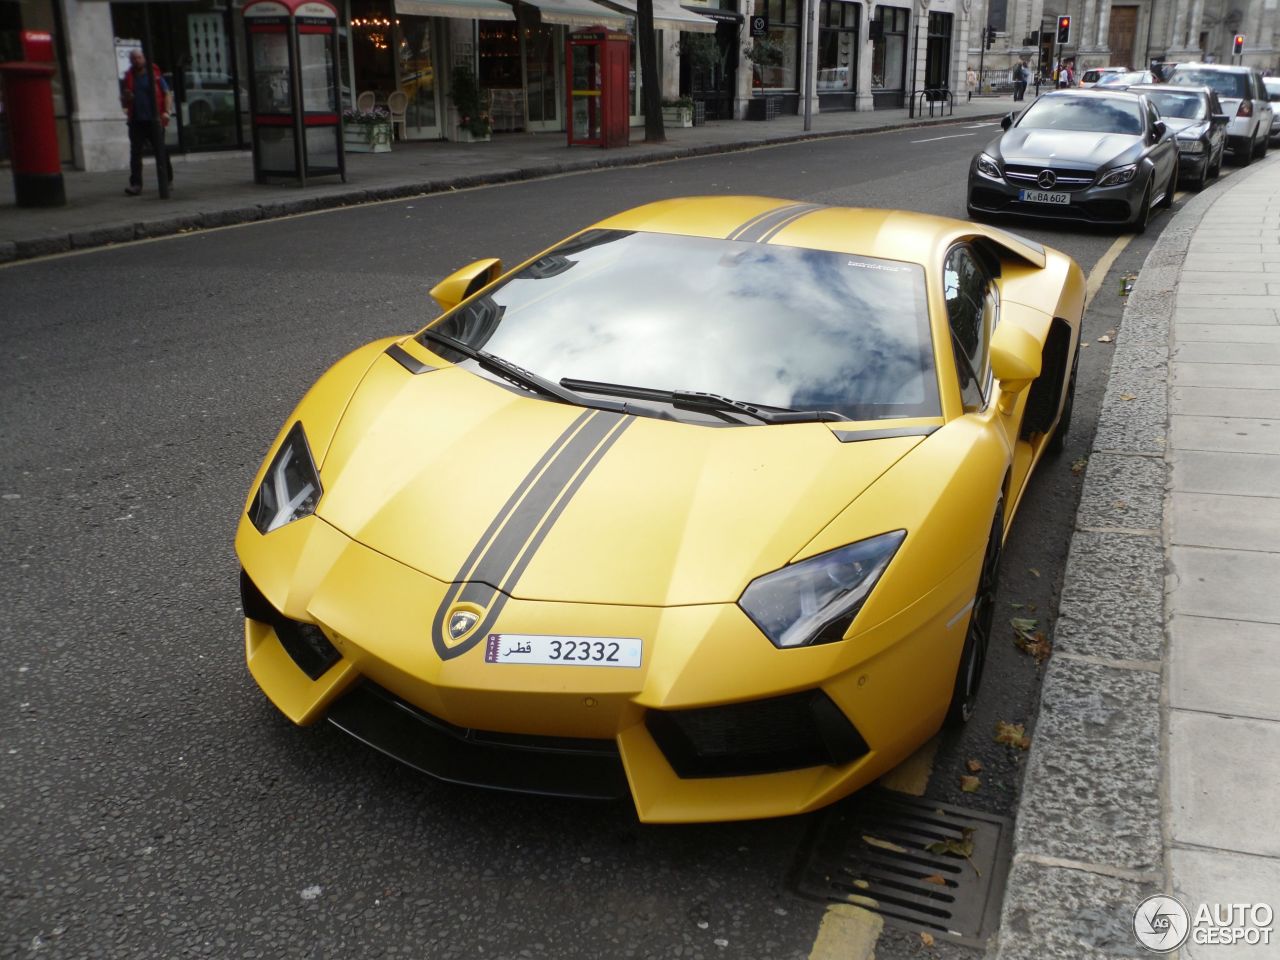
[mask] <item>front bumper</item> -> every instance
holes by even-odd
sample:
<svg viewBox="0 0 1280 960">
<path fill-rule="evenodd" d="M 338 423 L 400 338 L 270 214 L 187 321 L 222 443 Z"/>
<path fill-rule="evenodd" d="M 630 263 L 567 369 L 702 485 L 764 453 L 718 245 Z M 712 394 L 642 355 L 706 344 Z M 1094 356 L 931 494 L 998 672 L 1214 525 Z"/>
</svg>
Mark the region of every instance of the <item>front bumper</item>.
<svg viewBox="0 0 1280 960">
<path fill-rule="evenodd" d="M 1089 186 L 1069 191 L 1070 203 L 1063 205 L 1022 201 L 1019 193 L 1027 186 L 989 178 L 971 170 L 968 183 L 968 206 L 973 210 L 987 213 L 1046 219 L 1060 219 L 1102 224 L 1122 224 L 1135 220 L 1141 203 L 1145 182 L 1140 175 L 1128 183 L 1110 187 Z"/>
<path fill-rule="evenodd" d="M 280 710 L 300 725 L 326 719 L 374 747 L 440 779 L 510 790 L 587 797 L 631 796 L 642 820 L 659 822 L 745 819 L 807 812 L 845 796 L 891 769 L 937 730 L 945 713 L 967 622 L 962 611 L 977 578 L 978 556 L 893 619 L 846 642 L 778 651 L 733 604 L 656 608 L 509 599 L 494 631 L 531 634 L 642 637 L 645 649 L 640 669 L 485 663 L 483 644 L 445 662 L 435 653 L 428 633 L 432 615 L 449 586 L 362 546 L 314 516 L 264 536 L 242 522 L 236 546 L 248 579 L 281 617 L 319 625 L 338 657 L 316 677 L 295 660 L 270 619 L 246 618 L 246 655 L 252 676 Z M 837 731 L 828 762 L 776 763 L 760 772 L 743 773 L 741 765 L 691 767 L 670 728 L 674 717 L 704 745 L 774 735 L 780 727 L 800 729 L 810 714 L 821 746 Z"/>
</svg>

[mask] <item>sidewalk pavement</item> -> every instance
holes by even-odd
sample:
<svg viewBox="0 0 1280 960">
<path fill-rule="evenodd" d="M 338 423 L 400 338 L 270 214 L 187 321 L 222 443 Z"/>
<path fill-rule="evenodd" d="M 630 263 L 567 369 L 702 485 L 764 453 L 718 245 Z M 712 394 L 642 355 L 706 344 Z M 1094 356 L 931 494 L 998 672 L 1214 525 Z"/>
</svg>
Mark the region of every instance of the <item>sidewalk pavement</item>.
<svg viewBox="0 0 1280 960">
<path fill-rule="evenodd" d="M 1150 957 L 1133 936 L 1134 910 L 1151 893 L 1172 893 L 1194 917 L 1199 905 L 1266 903 L 1280 914 L 1280 434 L 1280 161 L 1272 158 L 1191 200 L 1168 224 L 1148 257 L 1124 312 L 1080 504 L 1015 832 L 1015 852 L 997 947 L 998 960 Z M 1206 945 L 1189 938 L 1180 957 L 1266 959 L 1280 956 L 1280 930 L 1273 922 L 1270 946 Z"/>
<path fill-rule="evenodd" d="M 805 133 L 801 116 L 781 117 L 769 122 L 713 121 L 699 127 L 667 129 L 667 143 L 648 145 L 643 140 L 643 128 L 632 128 L 633 146 L 609 150 L 566 146 L 565 133 L 497 134 L 489 144 L 463 144 L 439 141 L 399 143 L 388 154 L 348 154 L 347 184 L 334 177 L 314 178 L 304 189 L 293 184 L 255 185 L 249 151 L 176 156 L 173 195 L 167 202 L 157 198 L 154 166 L 148 161 L 145 171 L 142 197 L 126 197 L 127 171 L 65 173 L 68 204 L 60 209 L 15 208 L 10 176 L 0 175 L 0 262 L 205 228 L 259 220 L 333 207 L 606 167 L 638 165 L 663 160 L 741 150 L 807 139 L 884 131 L 920 125 L 998 119 L 1013 108 L 1012 98 L 1004 95 L 957 102 L 953 117 L 908 117 L 906 110 L 815 114 L 811 132 Z"/>
</svg>

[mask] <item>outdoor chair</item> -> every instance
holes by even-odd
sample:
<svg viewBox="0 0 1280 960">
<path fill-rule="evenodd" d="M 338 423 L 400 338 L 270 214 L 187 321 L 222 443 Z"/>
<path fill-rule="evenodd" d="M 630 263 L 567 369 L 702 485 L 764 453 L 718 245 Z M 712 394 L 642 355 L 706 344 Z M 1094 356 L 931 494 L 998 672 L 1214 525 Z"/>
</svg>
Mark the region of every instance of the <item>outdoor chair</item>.
<svg viewBox="0 0 1280 960">
<path fill-rule="evenodd" d="M 388 95 L 387 103 L 394 136 L 397 129 L 401 140 L 407 140 L 406 112 L 408 96 L 403 90 L 396 90 Z"/>
<path fill-rule="evenodd" d="M 373 110 L 376 103 L 376 93 L 373 91 L 364 91 L 358 94 L 356 102 L 356 110 L 359 112 L 368 112 Z"/>
</svg>

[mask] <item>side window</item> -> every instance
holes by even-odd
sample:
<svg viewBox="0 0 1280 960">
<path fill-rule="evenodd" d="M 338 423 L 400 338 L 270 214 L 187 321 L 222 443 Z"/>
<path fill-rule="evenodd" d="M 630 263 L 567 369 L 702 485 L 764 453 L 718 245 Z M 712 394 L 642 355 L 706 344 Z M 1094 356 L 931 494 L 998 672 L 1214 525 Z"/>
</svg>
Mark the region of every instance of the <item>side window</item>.
<svg viewBox="0 0 1280 960">
<path fill-rule="evenodd" d="M 1155 123 L 1160 119 L 1159 113 L 1153 104 L 1148 100 L 1147 107 L 1149 127 L 1153 128 Z"/>
<path fill-rule="evenodd" d="M 990 332 L 994 323 L 995 297 L 992 283 L 974 253 L 967 246 L 957 246 L 948 253 L 944 261 L 944 295 L 964 406 L 967 410 L 983 407 L 988 392 L 987 349 Z"/>
</svg>

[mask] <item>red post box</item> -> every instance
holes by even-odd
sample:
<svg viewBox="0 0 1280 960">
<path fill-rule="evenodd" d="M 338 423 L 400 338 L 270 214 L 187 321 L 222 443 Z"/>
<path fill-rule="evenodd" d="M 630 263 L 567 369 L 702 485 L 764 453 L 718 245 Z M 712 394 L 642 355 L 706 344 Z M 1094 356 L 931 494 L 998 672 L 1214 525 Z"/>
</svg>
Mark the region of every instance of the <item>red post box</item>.
<svg viewBox="0 0 1280 960">
<path fill-rule="evenodd" d="M 629 57 L 630 37 L 626 34 L 595 26 L 571 33 L 566 46 L 566 67 L 568 99 L 568 145 L 587 145 L 605 148 L 629 145 L 630 121 L 629 94 Z"/>
<path fill-rule="evenodd" d="M 16 202 L 18 206 L 39 207 L 65 205 L 66 199 L 55 125 L 52 85 L 52 77 L 56 69 L 52 35 L 43 31 L 21 31 L 20 36 L 22 60 L 0 62 L 0 77 L 3 81 L 5 110 L 7 117 Z"/>
</svg>

